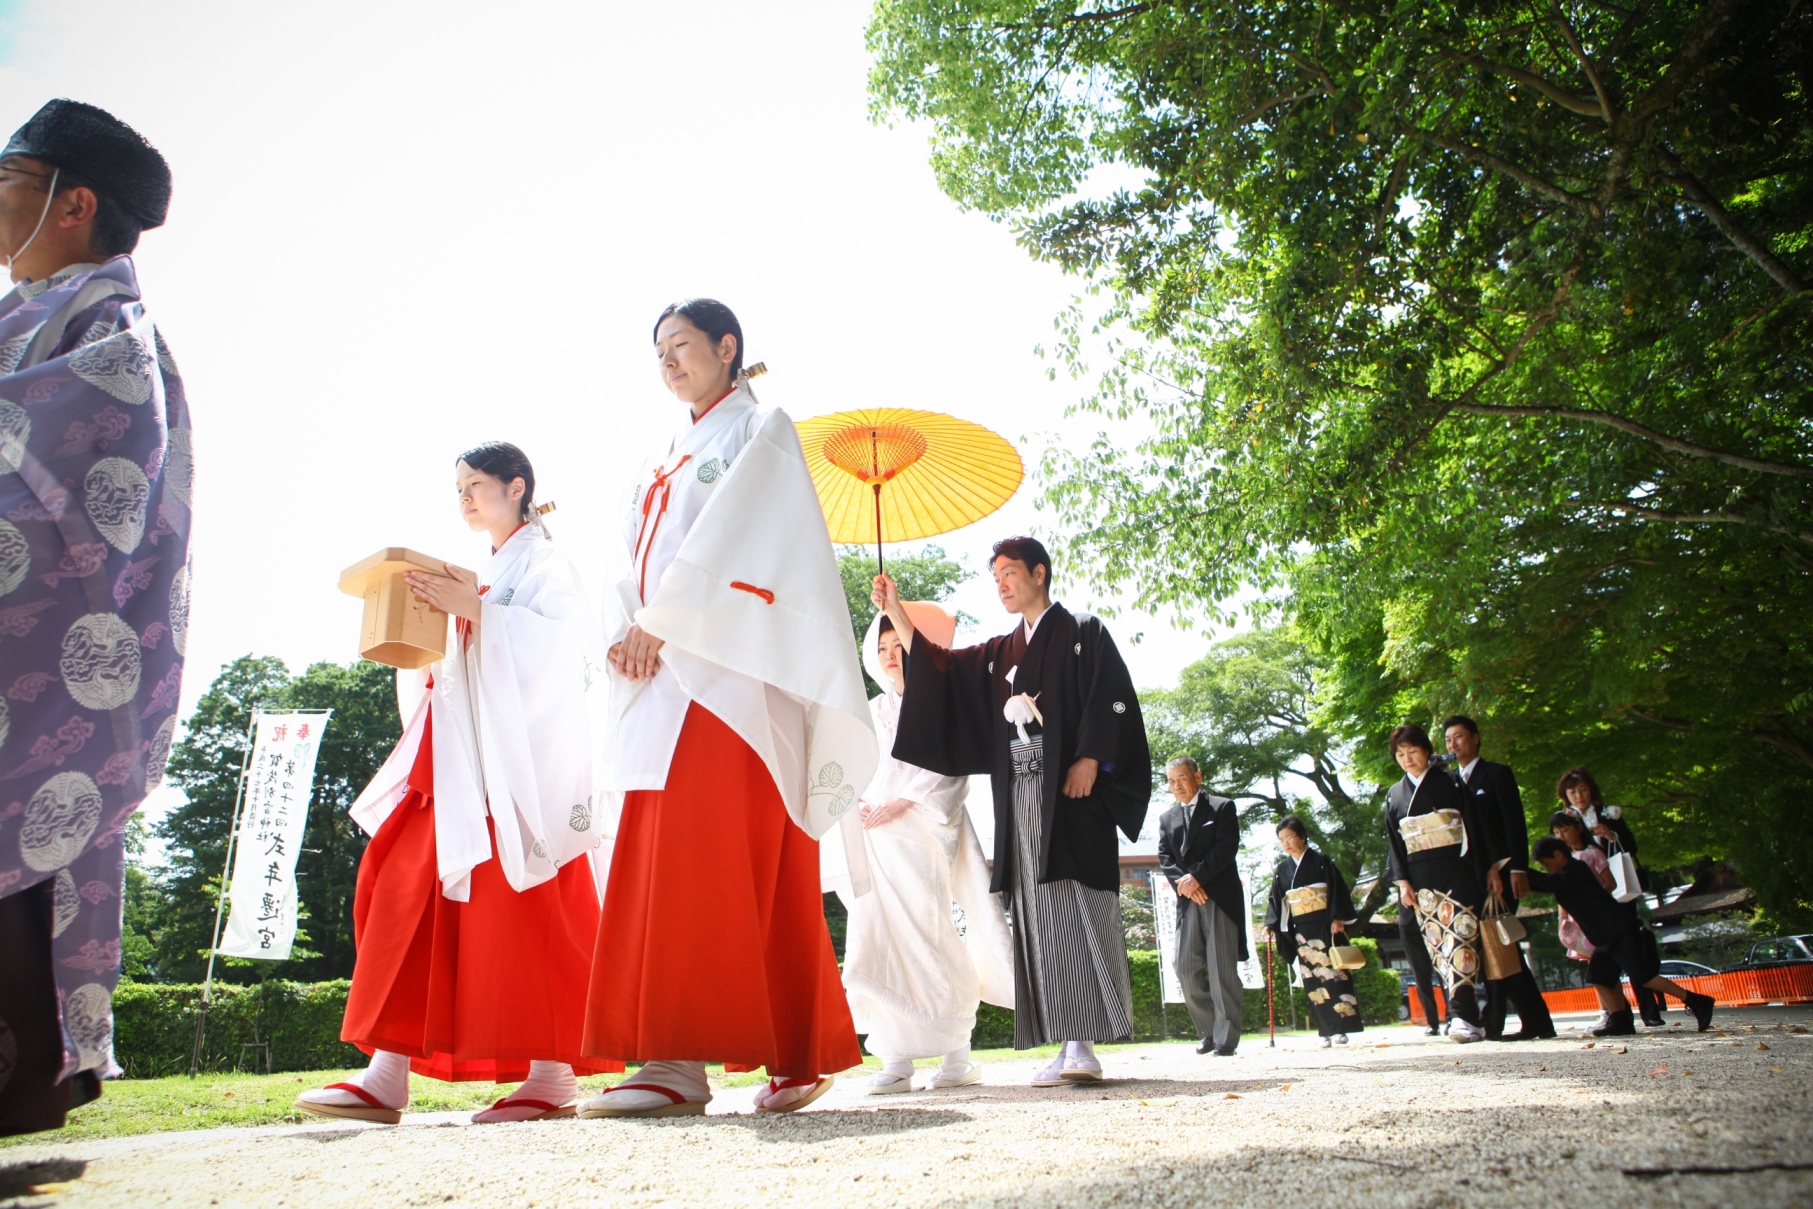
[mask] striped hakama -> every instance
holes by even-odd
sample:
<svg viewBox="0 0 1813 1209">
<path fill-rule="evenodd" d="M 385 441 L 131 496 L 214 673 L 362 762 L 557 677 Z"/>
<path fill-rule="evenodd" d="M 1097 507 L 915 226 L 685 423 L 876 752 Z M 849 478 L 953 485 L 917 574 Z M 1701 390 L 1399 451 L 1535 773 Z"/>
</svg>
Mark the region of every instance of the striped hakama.
<svg viewBox="0 0 1813 1209">
<path fill-rule="evenodd" d="M 1011 742 L 1016 870 L 1010 897 L 1015 953 L 1015 1049 L 1026 1049 L 1059 1041 L 1112 1041 L 1132 1036 L 1131 986 L 1118 895 L 1068 878 L 1040 884 L 1036 872 L 1042 867 L 1044 765 L 1041 738 Z"/>
</svg>

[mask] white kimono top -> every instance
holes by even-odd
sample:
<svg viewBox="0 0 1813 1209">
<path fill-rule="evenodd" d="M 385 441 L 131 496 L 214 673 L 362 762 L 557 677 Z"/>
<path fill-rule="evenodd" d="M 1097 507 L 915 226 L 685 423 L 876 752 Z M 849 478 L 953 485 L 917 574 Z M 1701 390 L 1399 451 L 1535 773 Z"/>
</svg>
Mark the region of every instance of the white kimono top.
<svg viewBox="0 0 1813 1209">
<path fill-rule="evenodd" d="M 602 841 L 594 718 L 605 710 L 605 663 L 600 631 L 575 567 L 536 522 L 516 530 L 480 572 L 481 620 L 467 637 L 464 626 L 450 625 L 447 657 L 424 670 L 398 672 L 398 691 L 406 729 L 401 741 L 350 810 L 355 821 L 373 835 L 403 797 L 427 722 L 432 716 L 432 749 L 437 859 L 444 897 L 468 901 L 471 870 L 494 854 L 485 822 L 489 814 L 494 826 L 497 856 L 509 885 L 520 892 L 551 879 L 565 863 L 588 853 Z"/>
<path fill-rule="evenodd" d="M 689 421 L 638 477 L 628 503 L 624 534 L 632 566 L 607 601 L 606 645 L 622 640 L 632 622 L 664 642 L 657 676 L 634 682 L 612 672 L 605 783 L 613 793 L 663 789 L 688 707 L 694 700 L 732 728 L 762 758 L 793 821 L 816 839 L 848 814 L 876 766 L 877 750 L 850 636 L 849 614 L 829 535 L 793 423 L 782 410 L 760 405 L 745 381 L 695 423 Z"/>
</svg>

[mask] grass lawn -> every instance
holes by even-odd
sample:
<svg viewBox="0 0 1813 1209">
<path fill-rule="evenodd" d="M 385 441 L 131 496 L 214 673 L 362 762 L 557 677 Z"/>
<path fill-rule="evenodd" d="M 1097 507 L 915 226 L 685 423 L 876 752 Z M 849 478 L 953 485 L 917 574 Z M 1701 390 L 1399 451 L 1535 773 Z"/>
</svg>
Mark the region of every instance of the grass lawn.
<svg viewBox="0 0 1813 1209">
<path fill-rule="evenodd" d="M 0 1139 L 0 1148 L 24 1144 L 70 1143 L 106 1137 L 169 1131 L 301 1123 L 304 1118 L 291 1107 L 297 1093 L 350 1077 L 352 1070 L 276 1074 L 225 1073 L 107 1081 L 101 1100 L 74 1111 L 62 1131 Z M 471 1111 L 490 1105 L 516 1085 L 484 1082 L 448 1083 L 412 1076 L 410 1112 Z M 1054 1045 L 1023 1052 L 1005 1049 L 975 1051 L 975 1060 L 986 1063 L 1052 1057 L 1059 1048 Z M 762 1073 L 726 1074 L 720 1065 L 708 1068 L 714 1088 L 748 1087 L 764 1080 Z M 580 1079 L 582 1094 L 595 1094 L 627 1077 L 621 1073 Z M 1264 1048 L 1264 1035 L 1247 1034 L 1242 1044 Z M 1104 1054 L 1149 1044 L 1098 1046 Z M 864 1069 L 878 1069 L 880 1060 L 865 1056 Z M 1279 1030 L 1280 1037 L 1308 1035 Z M 926 1070 L 936 1065 L 935 1060 L 918 1064 Z M 845 1077 L 862 1077 L 857 1070 Z"/>
</svg>

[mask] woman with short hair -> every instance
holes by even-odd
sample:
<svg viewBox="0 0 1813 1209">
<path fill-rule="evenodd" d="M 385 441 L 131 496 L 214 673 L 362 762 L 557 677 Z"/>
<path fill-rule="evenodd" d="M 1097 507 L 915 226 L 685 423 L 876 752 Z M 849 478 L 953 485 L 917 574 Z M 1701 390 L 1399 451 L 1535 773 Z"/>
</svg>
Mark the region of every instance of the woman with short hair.
<svg viewBox="0 0 1813 1209">
<path fill-rule="evenodd" d="M 1497 860 L 1494 834 L 1477 819 L 1471 794 L 1462 794 L 1452 779 L 1431 765 L 1433 749 L 1426 729 L 1413 723 L 1397 727 L 1388 738 L 1389 750 L 1406 775 L 1389 789 L 1385 819 L 1390 855 L 1390 872 L 1399 889 L 1400 909 L 1415 911 L 1429 952 L 1442 975 L 1449 1003 L 1449 1036 L 1462 1044 L 1483 1039 L 1478 988 L 1484 974 L 1479 932 L 1486 872 Z"/>
<path fill-rule="evenodd" d="M 1297 961 L 1322 1047 L 1348 1044 L 1348 1033 L 1364 1029 L 1351 974 L 1333 965 L 1331 949 L 1357 919 L 1348 886 L 1338 867 L 1324 854 L 1309 846 L 1306 825 L 1294 815 L 1281 820 L 1275 831 L 1285 855 L 1275 867 L 1264 924 L 1268 941 L 1275 939 L 1285 960 Z"/>
</svg>

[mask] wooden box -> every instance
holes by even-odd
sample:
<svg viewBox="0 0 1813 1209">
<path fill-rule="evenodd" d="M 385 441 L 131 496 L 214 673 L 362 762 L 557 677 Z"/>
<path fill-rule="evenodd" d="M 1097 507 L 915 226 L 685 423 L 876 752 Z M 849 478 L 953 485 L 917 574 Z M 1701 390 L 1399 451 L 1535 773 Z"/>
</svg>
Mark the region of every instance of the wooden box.
<svg viewBox="0 0 1813 1209">
<path fill-rule="evenodd" d="M 345 570 L 339 579 L 339 589 L 365 602 L 358 649 L 363 658 L 402 669 L 420 669 L 444 658 L 446 649 L 449 615 L 416 599 L 403 576 L 409 570 L 446 574 L 448 569 L 443 561 L 399 546 L 382 549 Z M 476 573 L 455 567 L 453 571 L 476 585 Z"/>
</svg>

